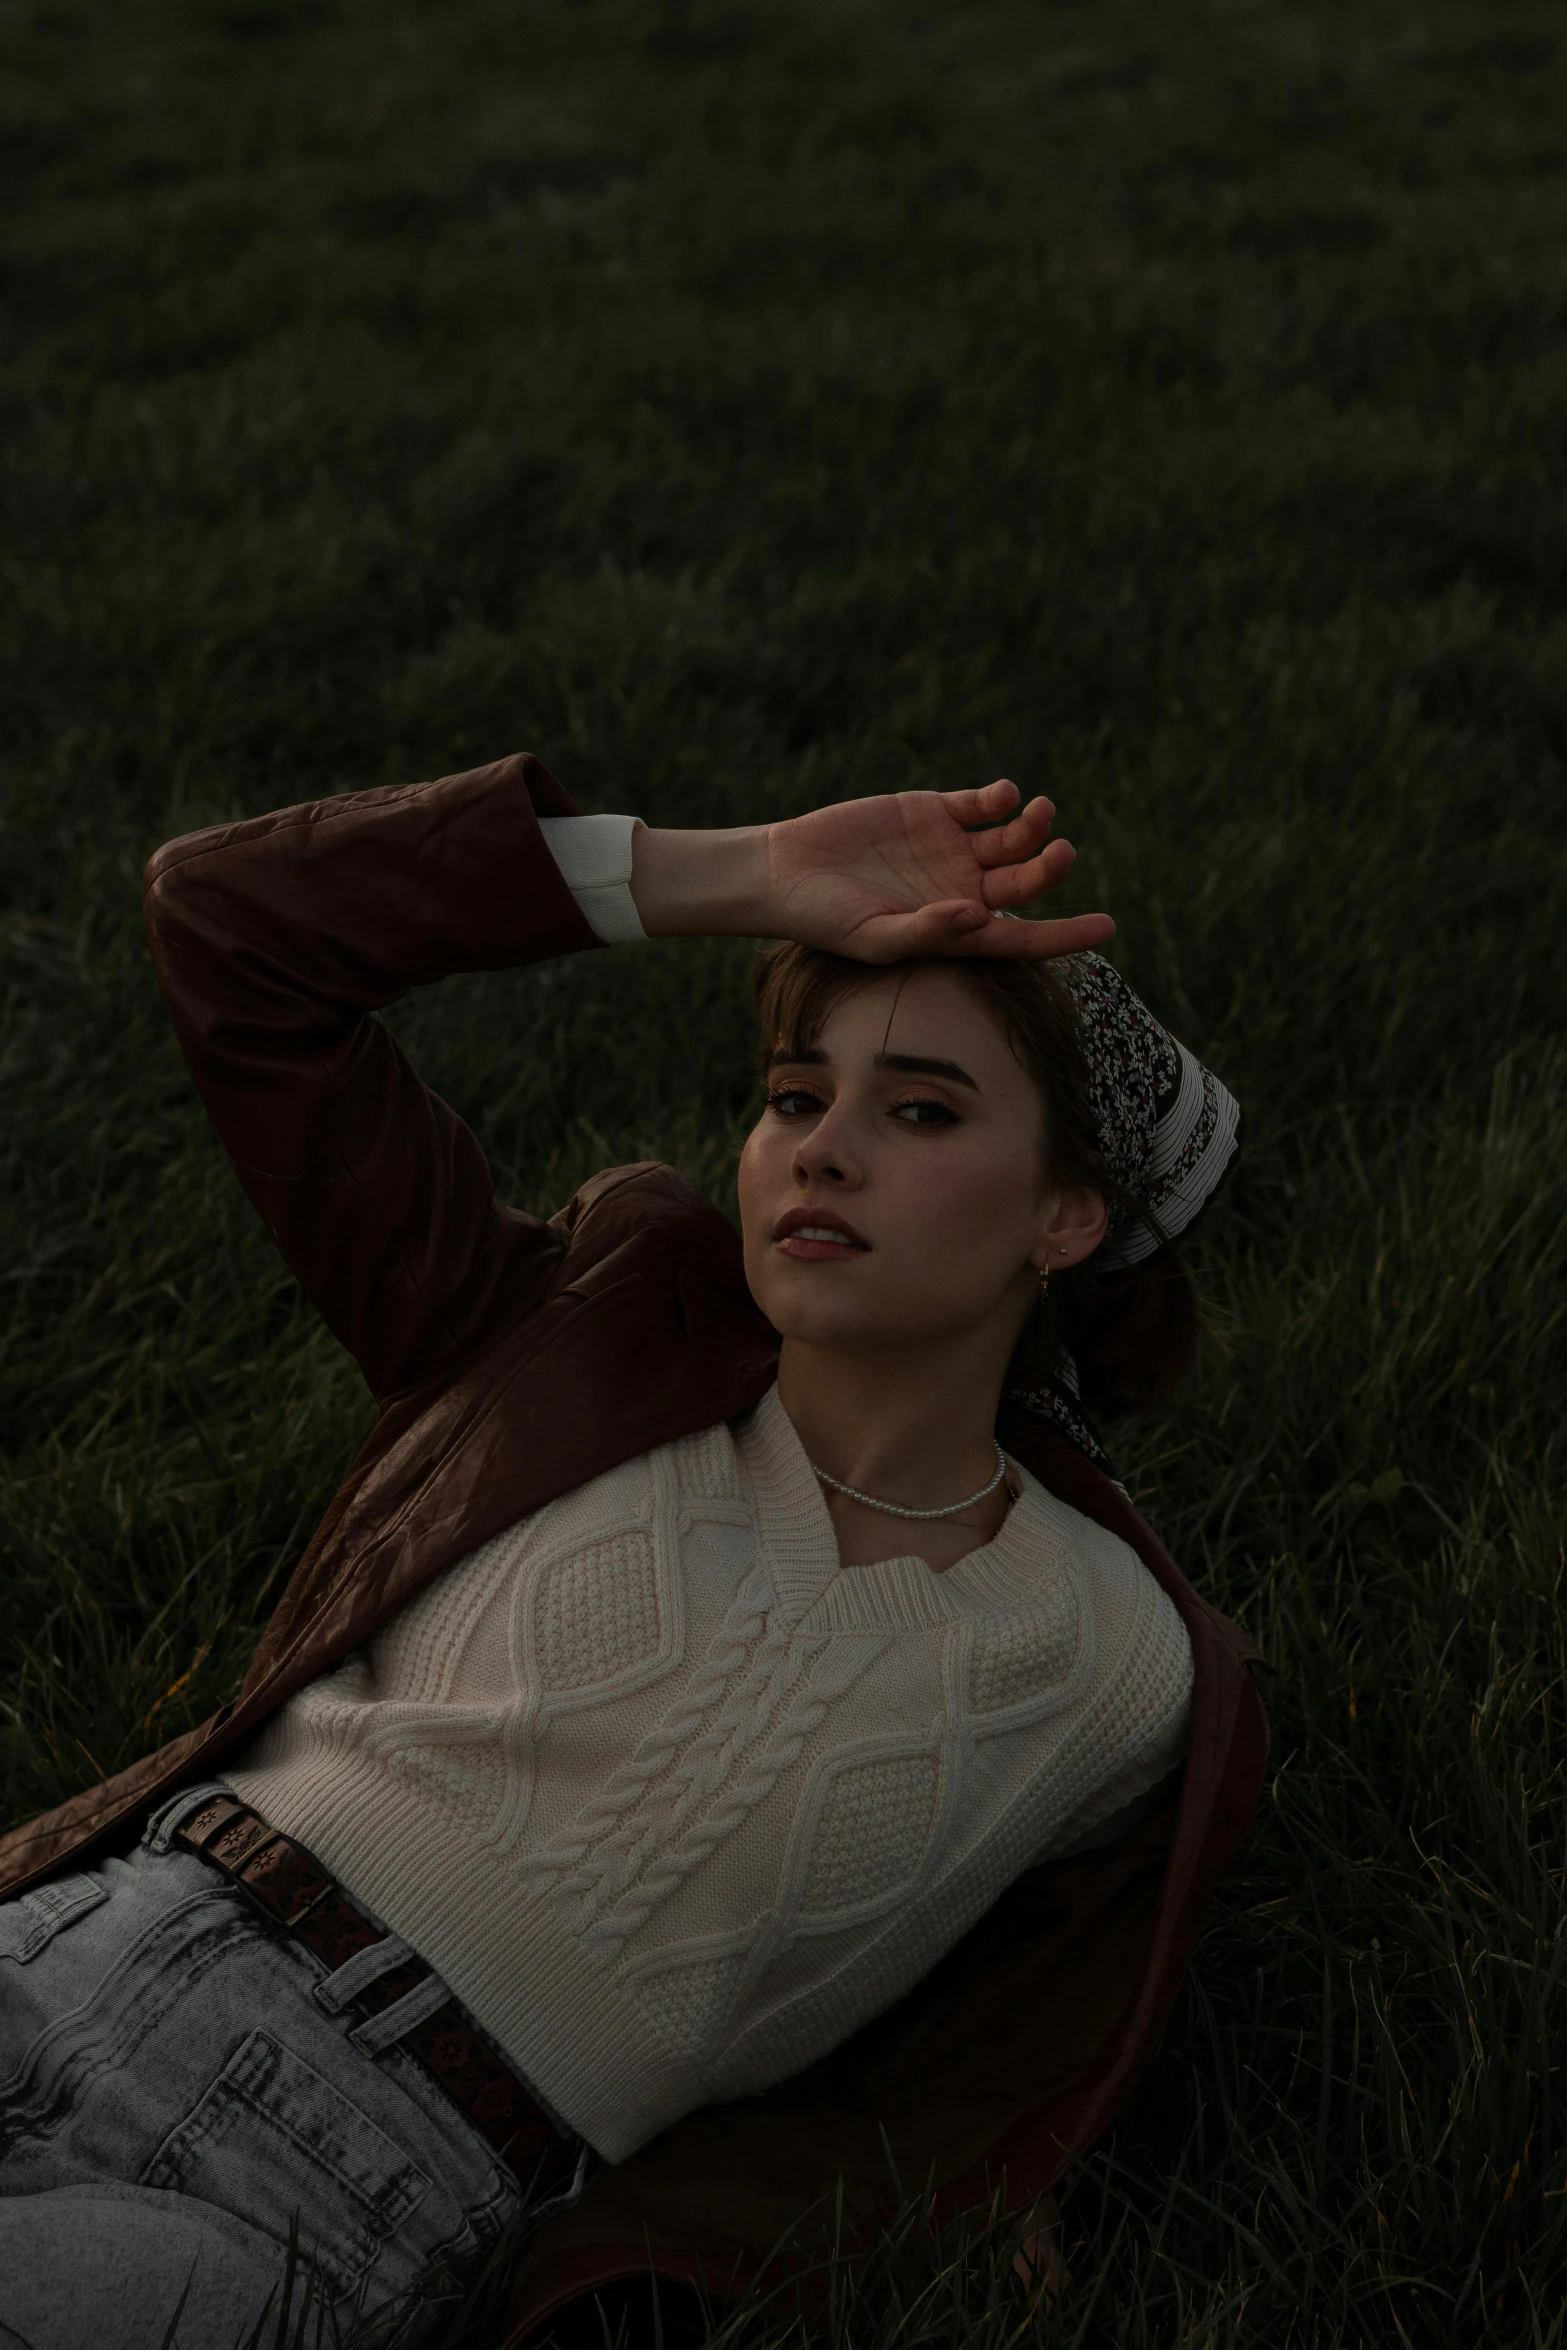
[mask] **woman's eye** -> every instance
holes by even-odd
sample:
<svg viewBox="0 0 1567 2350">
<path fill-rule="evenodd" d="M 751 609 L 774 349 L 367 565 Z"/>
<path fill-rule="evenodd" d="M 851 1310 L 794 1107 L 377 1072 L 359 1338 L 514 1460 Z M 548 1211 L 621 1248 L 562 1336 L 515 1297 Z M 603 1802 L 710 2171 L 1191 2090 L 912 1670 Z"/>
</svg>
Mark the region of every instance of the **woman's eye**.
<svg viewBox="0 0 1567 2350">
<path fill-rule="evenodd" d="M 944 1102 L 927 1098 L 916 1098 L 895 1105 L 894 1114 L 900 1121 L 918 1127 L 937 1128 L 951 1125 L 957 1122 L 956 1113 Z"/>
<path fill-rule="evenodd" d="M 774 1091 L 768 1097 L 768 1109 L 783 1117 L 798 1117 L 819 1111 L 824 1106 L 818 1096 L 806 1089 L 785 1087 Z"/>
</svg>

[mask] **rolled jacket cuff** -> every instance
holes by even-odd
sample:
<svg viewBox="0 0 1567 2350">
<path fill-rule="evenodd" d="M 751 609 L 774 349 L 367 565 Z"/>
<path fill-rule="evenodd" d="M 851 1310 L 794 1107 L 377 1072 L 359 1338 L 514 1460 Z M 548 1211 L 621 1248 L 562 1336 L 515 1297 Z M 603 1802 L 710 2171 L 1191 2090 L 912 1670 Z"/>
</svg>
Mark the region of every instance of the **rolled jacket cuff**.
<svg viewBox="0 0 1567 2350">
<path fill-rule="evenodd" d="M 601 941 L 611 944 L 641 941 L 647 939 L 631 891 L 633 834 L 642 820 L 626 814 L 595 814 L 538 819 L 538 829 L 580 910 Z"/>
</svg>

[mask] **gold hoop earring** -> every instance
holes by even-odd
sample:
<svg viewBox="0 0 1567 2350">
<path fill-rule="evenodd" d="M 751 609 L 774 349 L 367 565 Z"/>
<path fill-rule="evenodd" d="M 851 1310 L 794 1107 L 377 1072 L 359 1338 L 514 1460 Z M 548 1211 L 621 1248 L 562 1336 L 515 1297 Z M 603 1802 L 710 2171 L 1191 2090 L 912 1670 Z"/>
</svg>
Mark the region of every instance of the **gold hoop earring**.
<svg viewBox="0 0 1567 2350">
<path fill-rule="evenodd" d="M 1041 1304 L 1047 1303 L 1050 1278 L 1050 1273 L 1048 1264 L 1037 1268 Z"/>
</svg>

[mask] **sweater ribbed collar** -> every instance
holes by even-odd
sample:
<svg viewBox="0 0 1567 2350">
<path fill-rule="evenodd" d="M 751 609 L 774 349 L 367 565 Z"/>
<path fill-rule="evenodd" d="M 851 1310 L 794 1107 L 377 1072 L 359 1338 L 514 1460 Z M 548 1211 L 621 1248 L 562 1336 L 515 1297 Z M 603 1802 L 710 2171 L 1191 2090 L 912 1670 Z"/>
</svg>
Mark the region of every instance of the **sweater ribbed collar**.
<svg viewBox="0 0 1567 2350">
<path fill-rule="evenodd" d="M 780 1603 L 790 1614 L 805 1614 L 836 1629 L 926 1628 L 967 1616 L 1009 1613 L 1038 1603 L 1047 1562 L 1061 1550 L 1063 1510 L 1021 1463 L 1008 1462 L 1021 1491 L 996 1536 L 940 1573 L 913 1554 L 846 1568 L 839 1561 L 835 1532 L 823 1492 L 774 1383 L 736 1435 L 737 1451 L 756 1521 L 758 1544 Z"/>
</svg>

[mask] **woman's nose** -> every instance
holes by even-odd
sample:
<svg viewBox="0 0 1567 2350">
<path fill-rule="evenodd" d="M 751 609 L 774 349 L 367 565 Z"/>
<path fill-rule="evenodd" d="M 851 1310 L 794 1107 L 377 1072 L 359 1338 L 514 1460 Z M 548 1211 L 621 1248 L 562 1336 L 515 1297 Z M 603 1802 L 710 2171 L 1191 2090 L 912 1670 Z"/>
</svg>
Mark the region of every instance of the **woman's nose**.
<svg viewBox="0 0 1567 2350">
<path fill-rule="evenodd" d="M 815 1123 L 813 1131 L 799 1141 L 794 1154 L 795 1180 L 803 1187 L 814 1181 L 856 1189 L 861 1181 L 861 1172 L 848 1135 L 841 1124 L 830 1114 Z"/>
</svg>

